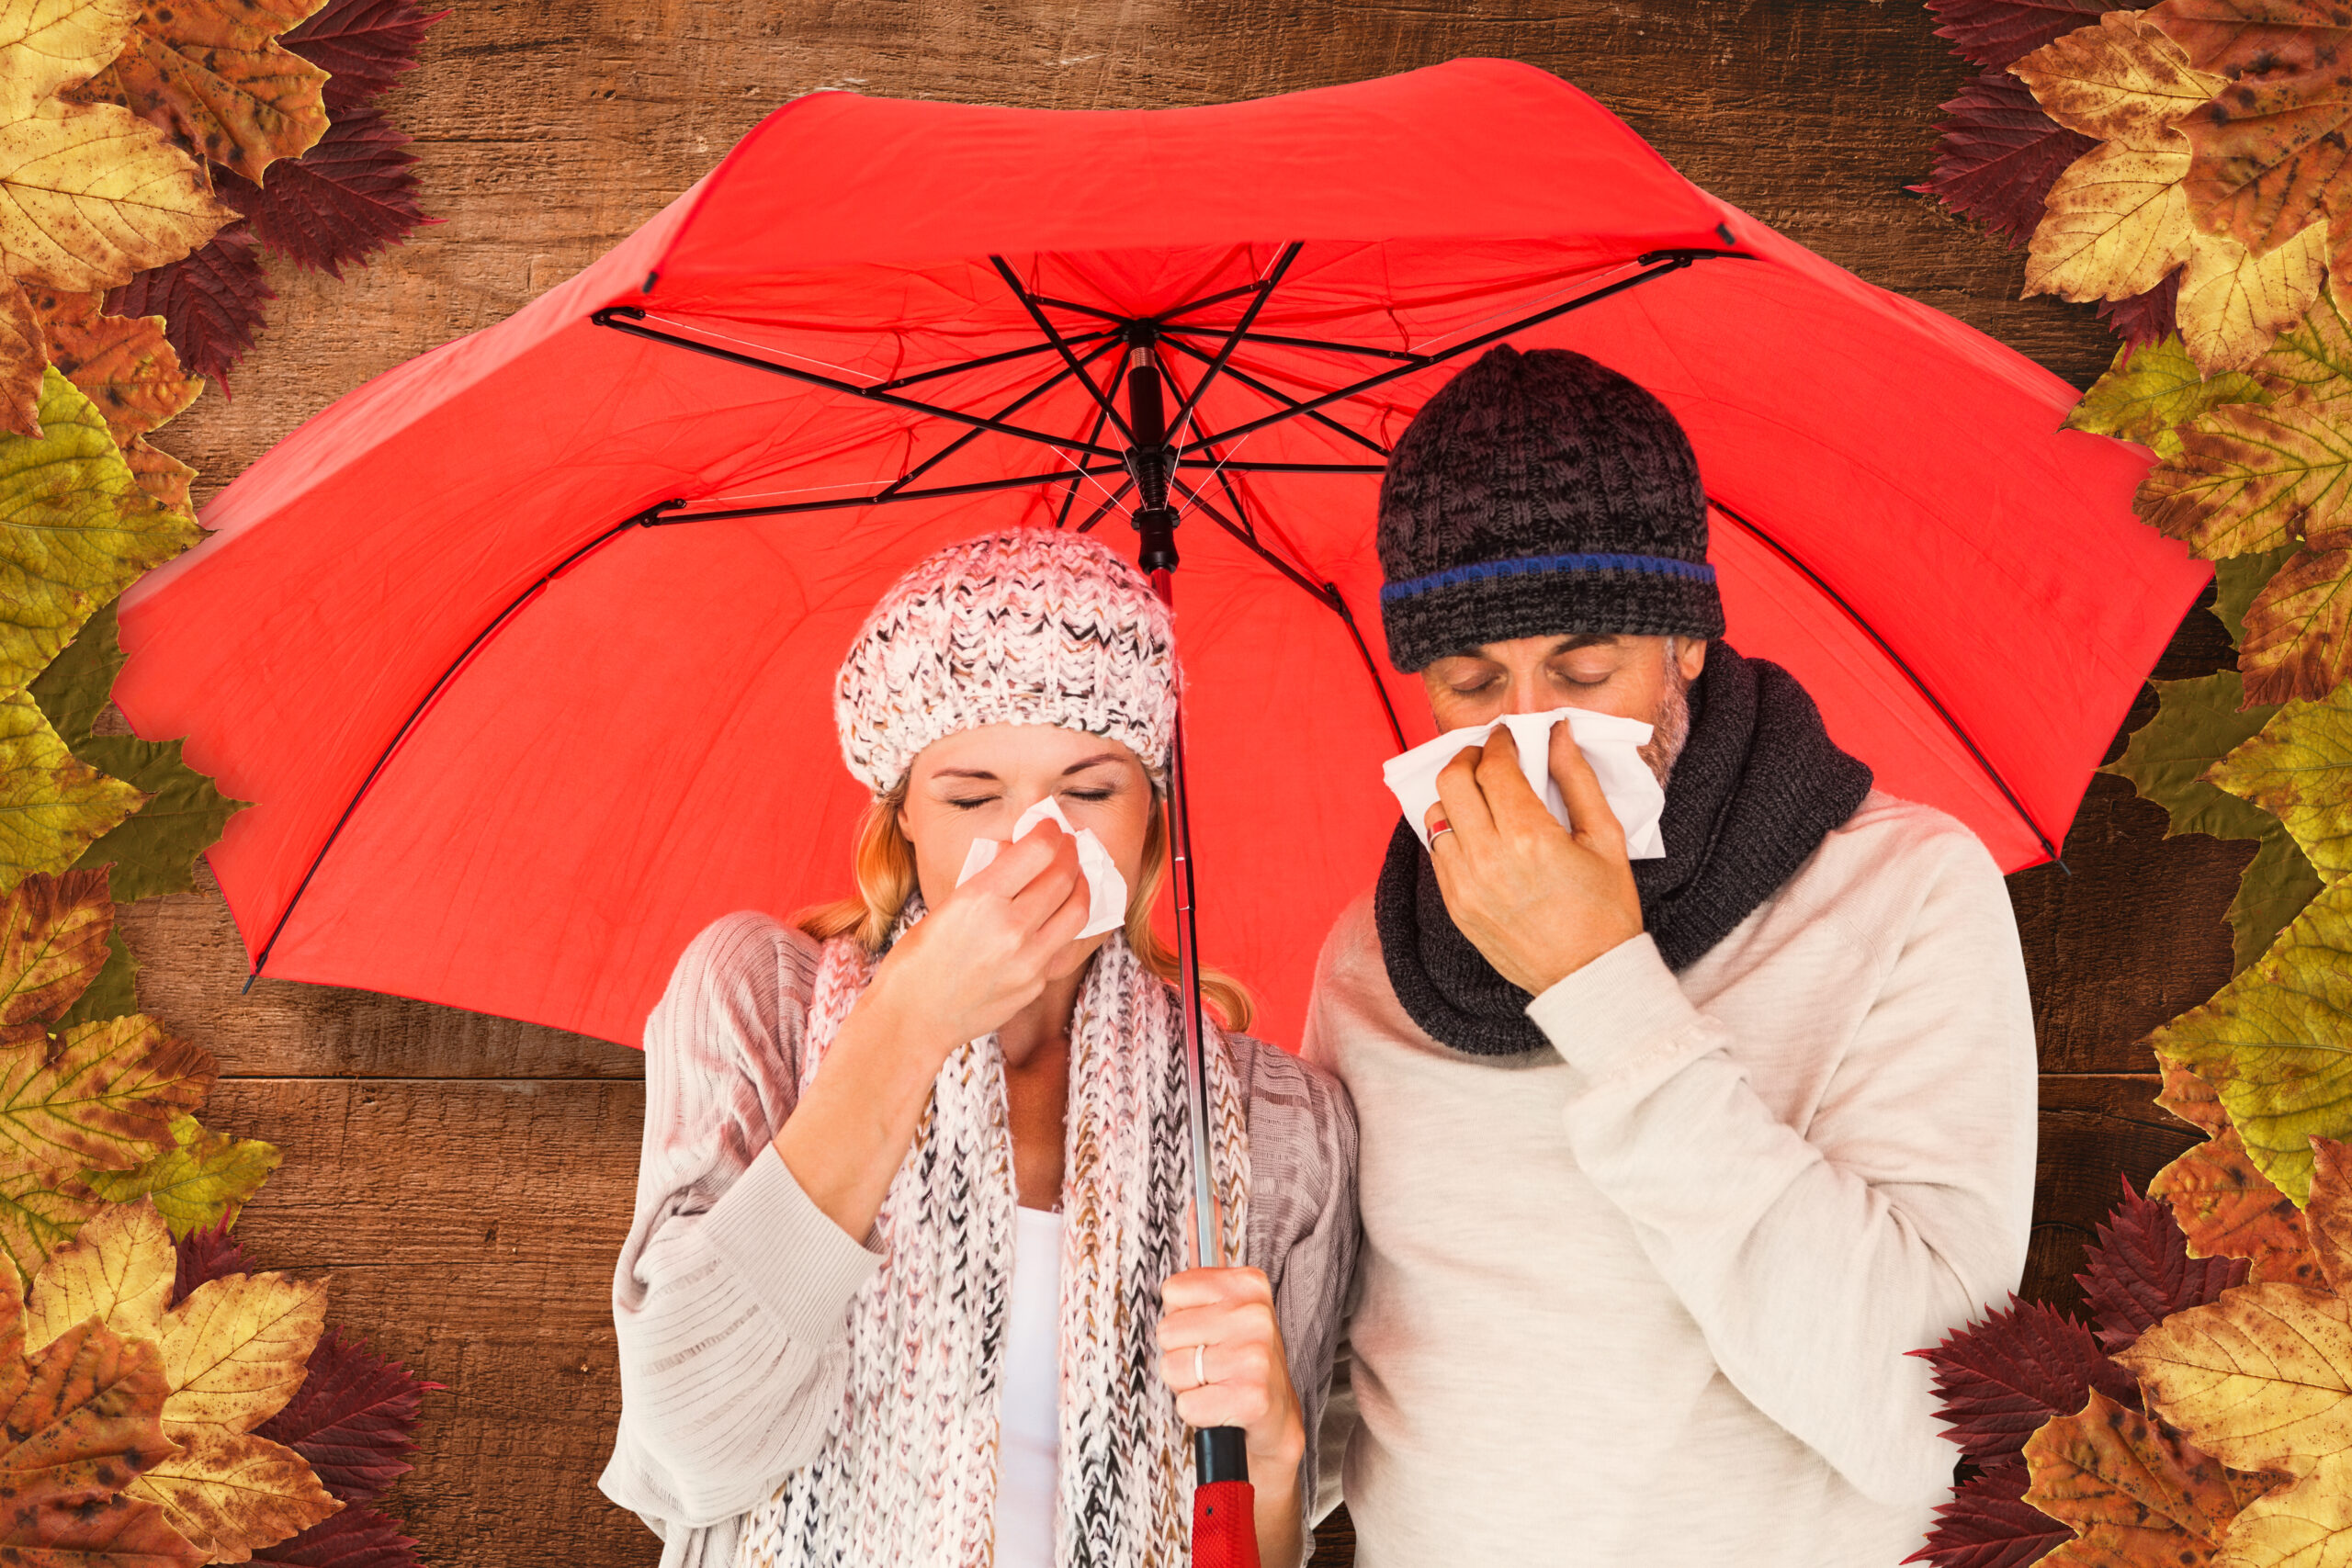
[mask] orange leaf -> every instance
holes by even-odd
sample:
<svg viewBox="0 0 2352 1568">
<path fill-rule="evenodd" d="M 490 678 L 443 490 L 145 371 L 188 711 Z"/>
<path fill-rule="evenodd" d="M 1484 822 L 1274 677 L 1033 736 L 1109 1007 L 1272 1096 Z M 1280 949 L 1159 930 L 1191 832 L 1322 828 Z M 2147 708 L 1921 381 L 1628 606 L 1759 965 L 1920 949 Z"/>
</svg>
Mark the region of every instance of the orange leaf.
<svg viewBox="0 0 2352 1568">
<path fill-rule="evenodd" d="M 2258 592 L 2247 610 L 2239 654 L 2246 705 L 2320 699 L 2352 674 L 2352 548 L 2306 549 L 2291 558 Z"/>
<path fill-rule="evenodd" d="M 2256 1169 L 2234 1126 L 2224 1129 L 2183 1154 L 2152 1179 L 2148 1194 L 2168 1201 L 2187 1238 L 2192 1258 L 2230 1257 L 2250 1258 L 2252 1280 L 2318 1285 L 2323 1280 L 2318 1256 L 2312 1248 L 2303 1216 L 2291 1201 Z"/>
<path fill-rule="evenodd" d="M 2052 1419 L 2029 1439 L 2023 1450 L 2030 1479 L 2024 1501 L 2075 1529 L 2077 1538 L 2041 1561 L 2078 1568 L 2205 1564 L 2238 1510 L 2282 1477 L 2233 1475 L 2220 1461 L 2173 1433 L 2094 1391 L 2082 1412 Z"/>
<path fill-rule="evenodd" d="M 2179 1061 L 2160 1055 L 2157 1058 L 2162 1071 L 2162 1087 L 2155 1104 L 2211 1136 L 2221 1132 L 2228 1123 L 2213 1085 Z"/>
<path fill-rule="evenodd" d="M 40 324 L 22 288 L 0 278 L 6 292 L 0 292 L 0 431 L 38 439 L 43 434 L 38 413 L 46 355 Z"/>
<path fill-rule="evenodd" d="M 40 317 L 50 362 L 89 398 L 120 446 L 165 423 L 186 409 L 204 389 L 201 379 L 183 375 L 175 353 L 165 339 L 162 317 L 122 317 L 104 314 L 97 296 L 42 289 L 33 292 L 32 303 Z"/>
</svg>

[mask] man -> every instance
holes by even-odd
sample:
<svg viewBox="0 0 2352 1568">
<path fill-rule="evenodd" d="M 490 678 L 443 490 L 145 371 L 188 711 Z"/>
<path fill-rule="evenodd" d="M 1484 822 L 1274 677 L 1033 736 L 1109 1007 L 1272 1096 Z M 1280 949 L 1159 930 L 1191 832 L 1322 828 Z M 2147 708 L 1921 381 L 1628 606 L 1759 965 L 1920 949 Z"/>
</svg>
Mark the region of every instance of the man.
<svg viewBox="0 0 2352 1568">
<path fill-rule="evenodd" d="M 1552 729 L 1549 763 L 1573 822 L 1560 827 L 1523 781 L 1507 728 L 1442 773 L 1430 851 L 1400 822 L 1374 893 L 1343 915 L 1323 952 L 1304 1048 L 1349 1087 L 1360 1115 L 1363 1249 L 1350 1327 L 1352 1391 L 1323 1440 L 1350 1427 L 1343 1484 L 1364 1568 L 1558 1562 L 1583 1568 L 1891 1568 L 1920 1545 L 1958 1457 L 1935 1425 L 1927 1364 L 1911 1357 L 2018 1283 L 2027 1243 L 2034 1161 L 2035 1055 L 2022 962 L 2003 882 L 1984 849 L 1952 818 L 1871 790 L 1869 769 L 1837 748 L 1792 676 L 1730 649 L 1706 552 L 1705 500 L 1688 439 L 1661 402 L 1584 355 L 1498 347 L 1439 390 L 1397 442 L 1379 501 L 1384 616 L 1392 661 L 1422 676 L 1440 730 L 1573 705 L 1652 721 L 1647 757 L 1666 785 L 1665 858 L 1629 862 L 1623 833 L 1564 723 Z"/>
</svg>

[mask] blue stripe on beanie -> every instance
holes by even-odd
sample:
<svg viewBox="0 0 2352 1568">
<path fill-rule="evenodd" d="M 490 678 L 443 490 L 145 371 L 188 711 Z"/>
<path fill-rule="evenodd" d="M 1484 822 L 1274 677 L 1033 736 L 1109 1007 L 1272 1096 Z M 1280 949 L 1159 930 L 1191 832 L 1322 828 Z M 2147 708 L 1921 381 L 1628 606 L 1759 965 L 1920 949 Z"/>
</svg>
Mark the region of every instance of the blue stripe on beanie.
<svg viewBox="0 0 2352 1568">
<path fill-rule="evenodd" d="M 1716 581 L 1714 567 L 1668 557 L 1609 553 L 1579 553 L 1510 558 L 1476 562 L 1382 586 L 1381 600 L 1384 605 L 1399 602 L 1436 590 L 1477 581 L 1542 574 L 1594 574 L 1624 570 L 1645 575 L 1672 577 L 1712 585 Z"/>
</svg>

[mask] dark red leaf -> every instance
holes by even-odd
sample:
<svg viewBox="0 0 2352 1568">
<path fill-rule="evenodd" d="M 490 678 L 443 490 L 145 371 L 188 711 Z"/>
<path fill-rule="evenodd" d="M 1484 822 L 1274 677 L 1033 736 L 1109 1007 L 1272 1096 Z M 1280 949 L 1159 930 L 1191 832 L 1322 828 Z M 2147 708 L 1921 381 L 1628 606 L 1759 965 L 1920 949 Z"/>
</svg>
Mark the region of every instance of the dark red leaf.
<svg viewBox="0 0 2352 1568">
<path fill-rule="evenodd" d="M 1987 70 L 1943 107 L 1933 171 L 1928 182 L 1908 188 L 1933 197 L 2018 245 L 2027 243 L 2041 218 L 2048 191 L 2065 167 L 2098 143 L 2060 126 L 2040 108 L 2024 85 L 2000 69 Z"/>
<path fill-rule="evenodd" d="M 2021 1500 L 2030 1479 L 2024 1461 L 2013 1458 L 1958 1485 L 1951 1501 L 1937 1506 L 1939 1522 L 1929 1532 L 1924 1546 L 1903 1562 L 1934 1563 L 1939 1568 L 2026 1568 L 2072 1537 L 2074 1530 Z"/>
<path fill-rule="evenodd" d="M 380 1495 L 411 1466 L 405 1457 L 413 1448 L 423 1391 L 441 1385 L 418 1382 L 401 1364 L 381 1359 L 330 1325 L 312 1351 L 304 1382 L 289 1402 L 256 1431 L 259 1436 L 294 1449 L 309 1461 L 330 1494 L 347 1503 L 369 1501 Z"/>
<path fill-rule="evenodd" d="M 230 1275 L 248 1271 L 250 1267 L 239 1243 L 229 1233 L 230 1220 L 225 1217 L 215 1226 L 195 1228 L 176 1241 L 177 1265 L 172 1299 L 175 1306 L 201 1284 Z"/>
<path fill-rule="evenodd" d="M 2144 1199 L 2124 1179 L 2122 1202 L 2098 1229 L 2096 1243 L 2086 1250 L 2087 1269 L 2075 1277 L 2094 1314 L 2098 1337 L 2109 1354 L 2127 1348 L 2140 1335 L 2176 1311 L 2214 1302 L 2223 1291 L 2244 1282 L 2250 1266 L 2248 1259 L 2222 1257 L 2193 1260 L 2188 1254 L 2186 1238 L 2168 1203 Z"/>
<path fill-rule="evenodd" d="M 258 186 L 226 170 L 215 171 L 216 194 L 247 218 L 260 239 L 272 252 L 337 277 L 342 267 L 397 243 L 427 220 L 417 204 L 413 155 L 405 150 L 410 140 L 375 108 L 356 108 L 337 117 L 321 141 L 299 158 L 274 163 Z"/>
<path fill-rule="evenodd" d="M 134 275 L 127 284 L 108 293 L 104 309 L 110 314 L 127 316 L 163 315 L 166 334 L 185 371 L 218 381 L 227 390 L 226 372 L 252 347 L 256 332 L 264 325 L 264 305 L 277 296 L 264 274 L 259 252 L 250 228 L 241 221 L 223 229 L 205 246 L 175 264 Z"/>
<path fill-rule="evenodd" d="M 1937 1348 L 1911 1351 L 1935 1367 L 1935 1391 L 1944 1403 L 1939 1413 L 1951 1440 L 1969 1455 L 1987 1464 L 2017 1455 L 2030 1434 L 2052 1416 L 2080 1412 L 2094 1387 L 2134 1411 L 2140 1407 L 2136 1382 L 2102 1352 L 2089 1328 L 2043 1304 L 2024 1302 L 2012 1293 L 2008 1306 L 1951 1336 Z"/>
<path fill-rule="evenodd" d="M 403 1535 L 397 1521 L 363 1505 L 346 1505 L 341 1511 L 291 1538 L 254 1552 L 250 1561 L 256 1564 L 279 1564 L 293 1568 L 422 1568 L 414 1551 L 416 1541 Z"/>
<path fill-rule="evenodd" d="M 328 0 L 325 5 L 295 28 L 281 35 L 278 41 L 286 48 L 331 73 L 322 92 L 326 108 L 335 117 L 369 102 L 397 83 L 416 62 L 426 29 L 450 13 L 446 10 L 427 15 L 411 0 Z"/>
<path fill-rule="evenodd" d="M 1928 7 L 1942 24 L 1936 33 L 1950 41 L 1957 53 L 1982 66 L 2003 68 L 2056 39 L 2095 22 L 2110 6 L 2100 0 L 1928 0 Z"/>
<path fill-rule="evenodd" d="M 2106 319 L 2119 338 L 2139 346 L 2156 342 L 2177 331 L 2176 311 L 2181 272 L 2177 267 L 2153 290 L 2118 301 L 2101 301 L 2097 308 L 2099 315 Z"/>
</svg>

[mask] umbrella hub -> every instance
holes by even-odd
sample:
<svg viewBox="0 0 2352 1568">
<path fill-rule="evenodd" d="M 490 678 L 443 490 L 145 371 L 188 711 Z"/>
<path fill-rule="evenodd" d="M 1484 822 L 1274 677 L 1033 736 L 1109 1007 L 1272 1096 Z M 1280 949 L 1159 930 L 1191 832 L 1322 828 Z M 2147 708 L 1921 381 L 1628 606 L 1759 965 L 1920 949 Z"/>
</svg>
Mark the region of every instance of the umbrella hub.
<svg viewBox="0 0 2352 1568">
<path fill-rule="evenodd" d="M 1129 325 L 1126 335 L 1130 344 L 1126 379 L 1130 445 L 1125 448 L 1124 458 L 1142 503 L 1130 517 L 1140 536 L 1139 563 L 1146 574 L 1175 569 L 1179 559 L 1172 536 L 1180 516 L 1168 502 L 1170 479 L 1179 457 L 1175 446 L 1168 440 L 1162 376 L 1156 355 L 1157 329 L 1148 322 Z"/>
</svg>

